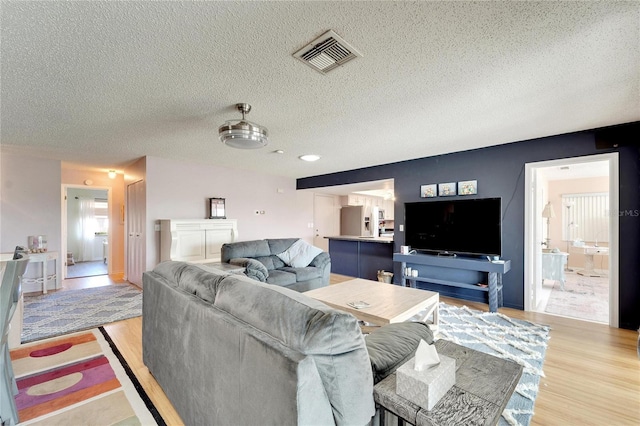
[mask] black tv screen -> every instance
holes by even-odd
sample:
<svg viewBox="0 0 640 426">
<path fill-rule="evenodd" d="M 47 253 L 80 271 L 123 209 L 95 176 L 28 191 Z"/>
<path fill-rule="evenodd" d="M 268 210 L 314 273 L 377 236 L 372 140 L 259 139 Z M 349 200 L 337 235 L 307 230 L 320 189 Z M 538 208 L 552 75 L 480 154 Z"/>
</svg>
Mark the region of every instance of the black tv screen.
<svg viewBox="0 0 640 426">
<path fill-rule="evenodd" d="M 445 200 L 405 203 L 405 244 L 418 251 L 423 252 L 442 254 L 455 254 L 493 256 L 501 256 L 501 198 L 486 198 L 482 199 L 465 199 Z"/>
</svg>

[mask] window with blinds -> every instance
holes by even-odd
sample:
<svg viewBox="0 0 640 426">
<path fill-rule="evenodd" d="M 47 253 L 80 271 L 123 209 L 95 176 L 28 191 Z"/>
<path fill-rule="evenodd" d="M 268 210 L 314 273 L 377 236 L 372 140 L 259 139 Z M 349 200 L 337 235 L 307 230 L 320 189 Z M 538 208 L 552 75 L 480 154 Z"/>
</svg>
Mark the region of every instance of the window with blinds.
<svg viewBox="0 0 640 426">
<path fill-rule="evenodd" d="M 609 197 L 608 193 L 585 193 L 583 194 L 562 194 L 562 201 L 563 208 L 562 219 L 563 226 L 562 237 L 563 241 L 574 241 L 578 239 L 591 242 L 609 242 L 609 219 L 608 215 L 609 203 Z"/>
</svg>

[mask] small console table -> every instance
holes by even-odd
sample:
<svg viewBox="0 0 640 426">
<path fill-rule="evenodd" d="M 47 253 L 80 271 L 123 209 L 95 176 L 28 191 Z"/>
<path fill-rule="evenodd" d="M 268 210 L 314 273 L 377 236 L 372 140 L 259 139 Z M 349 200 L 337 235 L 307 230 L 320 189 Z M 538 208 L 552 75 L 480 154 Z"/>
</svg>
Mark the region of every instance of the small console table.
<svg viewBox="0 0 640 426">
<path fill-rule="evenodd" d="M 406 254 L 394 253 L 393 260 L 401 263 L 402 278 L 405 286 L 415 287 L 416 282 L 423 282 L 487 292 L 488 294 L 490 312 L 497 312 L 498 307 L 502 305 L 502 275 L 508 272 L 511 266 L 510 260 L 491 261 L 479 259 L 418 254 Z M 487 287 L 479 286 L 477 281 L 471 282 L 457 276 L 454 270 L 465 271 L 474 271 L 487 274 Z M 408 265 L 412 269 L 415 265 L 424 266 L 418 276 L 405 276 L 404 272 Z"/>
<path fill-rule="evenodd" d="M 41 253 L 28 253 L 29 263 L 41 263 L 41 277 L 35 278 L 23 277 L 21 283 L 23 290 L 30 284 L 34 284 L 41 288 L 43 294 L 47 294 L 48 286 L 48 282 L 53 279 L 54 283 L 54 289 L 60 288 L 60 277 L 58 273 L 59 259 L 58 252 L 54 251 L 49 251 Z M 52 260 L 54 261 L 54 268 L 52 273 L 48 268 L 48 262 Z"/>
</svg>

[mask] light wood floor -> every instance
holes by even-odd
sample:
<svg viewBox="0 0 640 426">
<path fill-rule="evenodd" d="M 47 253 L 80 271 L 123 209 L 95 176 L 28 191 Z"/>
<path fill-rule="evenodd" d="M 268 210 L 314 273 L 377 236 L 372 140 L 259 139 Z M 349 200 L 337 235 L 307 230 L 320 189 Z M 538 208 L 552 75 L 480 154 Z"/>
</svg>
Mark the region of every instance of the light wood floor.
<svg viewBox="0 0 640 426">
<path fill-rule="evenodd" d="M 611 328 L 607 326 L 544 314 L 527 312 L 501 307 L 500 312 L 508 316 L 551 326 L 550 339 L 543 368 L 545 375 L 541 380 L 532 425 L 640 425 L 640 363 L 636 350 L 637 332 Z M 178 425 L 182 423 L 176 412 L 142 362 L 141 327 L 143 320 L 139 317 L 104 326 L 110 335 L 156 406 L 169 425 Z M 459 306 L 465 305 L 471 308 L 486 311 L 489 305 L 485 304 L 442 297 L 440 301 Z M 351 278 L 332 274 L 332 284 Z M 82 284 L 70 283 L 64 288 L 79 288 Z"/>
</svg>

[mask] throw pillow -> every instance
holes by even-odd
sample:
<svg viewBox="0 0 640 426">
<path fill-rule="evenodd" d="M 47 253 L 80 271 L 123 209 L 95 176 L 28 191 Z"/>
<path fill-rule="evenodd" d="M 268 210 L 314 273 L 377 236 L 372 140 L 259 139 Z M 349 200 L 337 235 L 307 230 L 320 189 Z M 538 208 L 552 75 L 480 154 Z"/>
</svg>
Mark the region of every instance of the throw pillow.
<svg viewBox="0 0 640 426">
<path fill-rule="evenodd" d="M 293 267 L 306 267 L 318 254 L 323 253 L 321 249 L 307 243 L 300 239 L 295 242 L 285 251 L 277 255 L 286 265 Z"/>
<path fill-rule="evenodd" d="M 266 282 L 266 280 L 269 275 L 268 271 L 264 264 L 254 259 L 250 258 L 233 258 L 235 259 L 230 259 L 229 263 L 240 266 L 245 267 L 245 275 L 251 278 L 261 282 Z"/>
<path fill-rule="evenodd" d="M 379 382 L 392 373 L 399 367 L 408 361 L 413 357 L 421 339 L 425 340 L 429 344 L 433 344 L 433 334 L 426 323 L 418 322 L 402 322 L 388 324 L 376 329 L 365 337 L 366 346 L 369 353 L 374 380 L 374 384 Z"/>
</svg>

